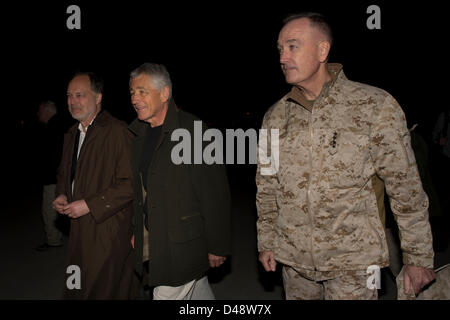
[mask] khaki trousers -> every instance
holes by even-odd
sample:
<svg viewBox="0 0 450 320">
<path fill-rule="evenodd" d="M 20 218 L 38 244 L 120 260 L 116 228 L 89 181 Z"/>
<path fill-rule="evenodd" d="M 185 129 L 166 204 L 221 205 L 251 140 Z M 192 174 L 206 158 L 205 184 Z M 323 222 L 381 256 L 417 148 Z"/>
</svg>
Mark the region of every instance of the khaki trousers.
<svg viewBox="0 0 450 320">
<path fill-rule="evenodd" d="M 215 298 L 206 276 L 198 280 L 194 280 L 184 285 L 178 287 L 162 286 L 158 286 L 154 288 L 153 295 L 153 300 L 214 300 Z"/>
</svg>

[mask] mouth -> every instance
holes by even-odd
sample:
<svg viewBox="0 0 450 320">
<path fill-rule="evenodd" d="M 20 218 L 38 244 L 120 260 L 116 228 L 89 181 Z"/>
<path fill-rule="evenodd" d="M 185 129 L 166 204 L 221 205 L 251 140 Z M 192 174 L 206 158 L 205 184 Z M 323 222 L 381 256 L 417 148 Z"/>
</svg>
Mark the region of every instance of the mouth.
<svg viewBox="0 0 450 320">
<path fill-rule="evenodd" d="M 147 108 L 146 106 L 140 105 L 133 105 L 134 109 L 138 112 L 144 110 L 148 109 Z"/>
<path fill-rule="evenodd" d="M 288 66 L 284 65 L 283 64 L 282 69 L 284 72 L 287 72 L 298 69 L 294 66 Z"/>
</svg>

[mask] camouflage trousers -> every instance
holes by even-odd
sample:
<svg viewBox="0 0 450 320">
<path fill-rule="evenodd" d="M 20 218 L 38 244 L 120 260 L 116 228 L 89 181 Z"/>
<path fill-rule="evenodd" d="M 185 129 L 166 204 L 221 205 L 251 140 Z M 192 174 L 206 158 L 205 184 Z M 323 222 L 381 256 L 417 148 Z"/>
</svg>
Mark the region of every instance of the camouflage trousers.
<svg viewBox="0 0 450 320">
<path fill-rule="evenodd" d="M 367 284 L 368 275 L 363 272 L 346 272 L 336 278 L 320 281 L 312 280 L 304 277 L 296 270 L 288 266 L 283 266 L 282 274 L 284 287 L 287 300 L 373 300 L 378 300 L 378 293 L 377 289 L 368 289 Z"/>
</svg>

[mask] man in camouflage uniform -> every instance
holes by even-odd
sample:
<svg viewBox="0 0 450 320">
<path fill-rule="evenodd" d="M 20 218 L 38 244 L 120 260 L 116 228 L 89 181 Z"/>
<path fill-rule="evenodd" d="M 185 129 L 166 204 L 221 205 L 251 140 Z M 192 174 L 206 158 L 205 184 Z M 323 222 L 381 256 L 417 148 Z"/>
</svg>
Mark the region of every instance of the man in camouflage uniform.
<svg viewBox="0 0 450 320">
<path fill-rule="evenodd" d="M 288 18 L 279 35 L 278 42 L 281 66 L 287 82 L 293 85 L 292 91 L 269 109 L 264 118 L 262 129 L 279 129 L 279 161 L 273 174 L 261 171 L 267 161 L 259 161 L 257 175 L 258 242 L 259 258 L 266 271 L 275 271 L 277 262 L 283 264 L 283 278 L 287 299 L 377 299 L 377 291 L 367 284 L 369 266 L 387 267 L 389 260 L 385 232 L 379 215 L 376 196 L 375 175 L 383 179 L 400 232 L 403 255 L 405 290 L 413 288 L 416 294 L 427 284 L 434 279 L 432 239 L 428 217 L 428 199 L 422 187 L 410 142 L 410 138 L 403 111 L 393 97 L 383 90 L 347 80 L 340 65 L 326 63 L 332 42 L 331 29 L 320 14 L 305 13 Z M 274 147 L 262 155 L 274 155 L 278 149 Z"/>
</svg>

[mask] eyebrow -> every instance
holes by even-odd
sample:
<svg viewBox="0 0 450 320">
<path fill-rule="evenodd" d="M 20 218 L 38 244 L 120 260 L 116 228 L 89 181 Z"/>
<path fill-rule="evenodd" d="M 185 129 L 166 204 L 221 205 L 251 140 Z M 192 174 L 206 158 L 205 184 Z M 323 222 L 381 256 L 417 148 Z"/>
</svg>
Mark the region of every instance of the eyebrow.
<svg viewBox="0 0 450 320">
<path fill-rule="evenodd" d="M 301 42 L 297 39 L 289 39 L 285 42 L 290 43 L 298 43 Z M 282 44 L 278 43 L 277 44 L 278 47 L 282 46 Z"/>
<path fill-rule="evenodd" d="M 143 86 L 139 86 L 134 89 L 147 89 Z M 133 88 L 130 88 L 130 90 L 133 90 Z"/>
<path fill-rule="evenodd" d="M 289 43 L 294 42 L 299 42 L 299 40 L 297 39 L 290 39 L 286 41 Z"/>
</svg>

